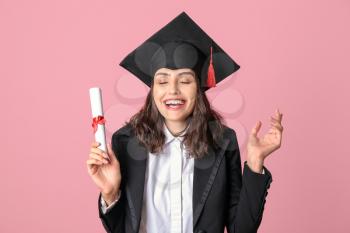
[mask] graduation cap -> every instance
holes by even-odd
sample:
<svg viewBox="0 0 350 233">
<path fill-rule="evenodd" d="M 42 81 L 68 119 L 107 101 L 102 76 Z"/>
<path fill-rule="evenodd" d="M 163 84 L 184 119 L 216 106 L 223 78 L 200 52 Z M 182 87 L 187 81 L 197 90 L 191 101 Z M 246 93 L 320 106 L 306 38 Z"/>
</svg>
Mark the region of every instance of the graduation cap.
<svg viewBox="0 0 350 233">
<path fill-rule="evenodd" d="M 124 58 L 119 65 L 131 72 L 148 86 L 151 87 L 153 81 L 154 75 L 158 69 L 163 68 L 175 69 L 186 68 L 193 69 L 200 81 L 200 88 L 205 91 L 212 87 L 239 69 L 241 67 L 195 23 L 184 11 L 175 18 L 154 34 Z"/>
</svg>

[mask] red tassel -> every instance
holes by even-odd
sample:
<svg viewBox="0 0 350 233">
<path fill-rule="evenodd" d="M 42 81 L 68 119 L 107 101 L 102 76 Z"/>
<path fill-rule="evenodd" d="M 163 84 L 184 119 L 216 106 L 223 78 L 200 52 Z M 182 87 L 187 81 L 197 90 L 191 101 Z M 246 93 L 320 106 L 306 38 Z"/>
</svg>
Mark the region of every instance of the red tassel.
<svg viewBox="0 0 350 233">
<path fill-rule="evenodd" d="M 215 73 L 214 68 L 212 62 L 212 46 L 211 46 L 210 63 L 208 69 L 207 85 L 209 88 L 214 87 L 216 86 Z"/>
</svg>

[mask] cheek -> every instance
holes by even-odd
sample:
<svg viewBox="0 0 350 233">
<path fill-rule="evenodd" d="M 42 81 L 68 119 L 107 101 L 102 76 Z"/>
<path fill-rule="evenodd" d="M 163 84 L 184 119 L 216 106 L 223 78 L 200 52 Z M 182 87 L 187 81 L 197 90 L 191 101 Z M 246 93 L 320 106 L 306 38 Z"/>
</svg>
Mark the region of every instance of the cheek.
<svg viewBox="0 0 350 233">
<path fill-rule="evenodd" d="M 153 91 L 152 95 L 153 95 L 154 100 L 156 100 L 160 97 L 157 96 L 159 96 L 159 92 L 157 88 L 154 88 Z"/>
<path fill-rule="evenodd" d="M 197 90 L 196 86 L 194 86 L 190 87 L 187 91 L 187 98 L 192 102 L 194 102 L 196 98 L 197 94 Z"/>
<path fill-rule="evenodd" d="M 193 89 L 188 90 L 186 97 L 187 96 L 189 106 L 188 107 L 192 110 L 194 107 L 196 102 L 197 92 L 196 88 L 191 88 Z"/>
<path fill-rule="evenodd" d="M 189 107 L 191 111 L 193 110 L 196 103 L 196 98 L 192 98 L 191 101 L 190 106 Z"/>
<path fill-rule="evenodd" d="M 156 90 L 153 90 L 153 97 L 154 101 L 157 105 L 158 106 L 160 105 L 162 100 L 163 94 L 164 93 L 160 90 L 158 89 L 154 89 Z"/>
</svg>

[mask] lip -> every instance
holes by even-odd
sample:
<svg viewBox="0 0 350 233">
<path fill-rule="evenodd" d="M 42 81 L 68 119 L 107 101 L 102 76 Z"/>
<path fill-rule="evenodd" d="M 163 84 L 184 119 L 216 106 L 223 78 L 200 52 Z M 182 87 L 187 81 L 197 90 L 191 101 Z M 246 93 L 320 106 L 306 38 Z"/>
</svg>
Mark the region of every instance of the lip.
<svg viewBox="0 0 350 233">
<path fill-rule="evenodd" d="M 179 110 L 183 108 L 184 108 L 185 104 L 181 104 L 183 105 L 177 105 L 177 106 L 173 108 L 166 105 L 165 106 L 166 109 L 169 110 L 174 110 L 172 111 L 176 110 L 174 111 Z"/>
<path fill-rule="evenodd" d="M 182 100 L 185 104 L 186 100 L 182 98 L 168 98 L 170 99 L 166 99 L 163 101 L 164 105 L 166 101 L 171 100 Z"/>
<path fill-rule="evenodd" d="M 186 102 L 187 101 L 181 98 L 168 98 L 170 99 L 165 99 L 163 102 L 166 109 L 168 110 L 172 110 L 174 111 L 179 110 L 183 108 L 184 108 Z M 164 103 L 169 100 L 182 100 L 184 103 L 181 105 L 176 106 L 175 108 L 170 107 Z"/>
</svg>

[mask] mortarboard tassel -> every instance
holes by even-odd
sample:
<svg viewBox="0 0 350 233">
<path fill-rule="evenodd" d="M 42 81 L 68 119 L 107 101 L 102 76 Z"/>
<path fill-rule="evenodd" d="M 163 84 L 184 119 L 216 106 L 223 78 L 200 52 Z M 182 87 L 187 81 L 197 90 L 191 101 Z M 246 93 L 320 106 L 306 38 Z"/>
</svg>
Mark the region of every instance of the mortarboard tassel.
<svg viewBox="0 0 350 233">
<path fill-rule="evenodd" d="M 209 88 L 214 87 L 216 86 L 215 73 L 214 68 L 212 62 L 212 47 L 211 45 L 210 63 L 208 69 L 207 85 Z"/>
</svg>

